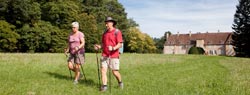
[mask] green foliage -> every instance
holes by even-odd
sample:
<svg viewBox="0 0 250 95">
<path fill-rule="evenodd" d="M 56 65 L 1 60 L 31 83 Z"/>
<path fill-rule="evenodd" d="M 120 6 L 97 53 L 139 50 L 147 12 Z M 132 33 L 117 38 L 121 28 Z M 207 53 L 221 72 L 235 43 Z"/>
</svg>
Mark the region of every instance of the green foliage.
<svg viewBox="0 0 250 95">
<path fill-rule="evenodd" d="M 156 51 L 156 47 L 153 45 L 155 44 L 152 38 L 146 34 L 141 33 L 141 32 L 138 28 L 134 27 L 131 27 L 128 31 L 125 36 L 126 36 L 125 42 L 126 40 L 127 44 L 124 46 L 128 46 L 125 48 L 129 49 L 126 51 L 141 53 L 155 53 Z"/>
<path fill-rule="evenodd" d="M 9 0 L 8 5 L 5 16 L 6 21 L 14 25 L 18 28 L 22 27 L 22 25 L 26 24 L 33 25 L 31 24 L 35 23 L 40 20 L 41 16 L 42 12 L 41 14 L 40 4 L 36 2 L 32 2 L 32 0 Z"/>
<path fill-rule="evenodd" d="M 66 38 L 65 33 L 56 27 L 51 25 L 49 22 L 39 21 L 38 23 L 34 24 L 34 27 L 32 27 L 26 24 L 21 29 L 17 30 L 21 37 L 20 37 L 18 45 L 19 45 L 19 50 L 22 52 L 59 52 L 59 51 L 62 52 L 62 50 L 66 47 L 61 47 L 66 45 L 63 44 L 66 44 L 65 41 L 67 37 Z M 62 40 L 64 41 L 59 41 Z"/>
<path fill-rule="evenodd" d="M 77 4 L 77 2 L 70 1 L 66 0 L 61 0 L 63 1 L 58 1 L 48 2 L 42 5 L 42 13 L 43 11 L 42 18 L 43 20 L 48 21 L 52 23 L 52 25 L 58 26 L 60 28 L 66 29 L 70 28 L 69 26 L 70 22 L 71 24 L 74 20 L 75 22 L 77 17 L 80 13 L 80 8 Z"/>
<path fill-rule="evenodd" d="M 93 47 L 94 44 L 99 43 L 100 43 L 101 35 L 103 33 L 98 32 L 97 29 L 95 17 L 91 15 L 87 15 L 86 13 L 81 13 L 83 14 L 79 14 L 77 17 L 76 22 L 77 20 L 80 24 L 80 30 L 84 33 L 85 37 L 85 48 L 86 52 L 93 52 L 95 51 Z"/>
<path fill-rule="evenodd" d="M 155 38 L 153 39 L 155 43 L 155 45 L 157 49 L 157 51 L 155 52 L 159 53 L 163 53 L 164 45 L 167 39 L 166 38 L 167 33 L 169 35 L 171 35 L 171 33 L 172 32 L 168 31 L 166 32 L 165 32 L 164 36 L 163 36 L 160 38 Z"/>
<path fill-rule="evenodd" d="M 205 52 L 203 48 L 199 47 L 198 47 L 193 46 L 189 49 L 188 54 L 204 54 Z"/>
<path fill-rule="evenodd" d="M 85 34 L 85 39 L 86 43 L 85 47 L 87 52 L 94 52 L 93 48 L 93 44 L 100 44 L 102 32 L 106 29 L 104 22 L 107 16 L 113 17 L 118 23 L 116 27 L 124 33 L 123 38 L 126 39 L 126 33 L 129 27 L 134 27 L 139 25 L 132 19 L 127 19 L 127 14 L 123 6 L 116 0 L 1 0 L 0 5 L 0 19 L 14 26 L 19 36 L 15 36 L 17 40 L 11 51 L 22 52 L 63 52 L 63 50 L 66 46 L 67 37 L 71 30 L 71 24 L 74 20 L 80 23 L 80 31 Z M 7 45 L 0 45 L 1 51 L 5 52 L 10 51 L 5 49 Z M 154 51 L 154 48 L 151 46 L 145 46 L 144 48 Z M 153 43 L 149 40 L 146 40 L 148 44 Z M 145 38 L 149 38 L 146 35 Z M 149 52 L 149 51 L 142 51 L 145 52 Z M 127 42 L 125 40 L 125 45 Z"/>
<path fill-rule="evenodd" d="M 234 31 L 233 32 L 232 38 L 233 40 L 232 44 L 234 45 L 234 49 L 236 53 L 236 56 L 245 57 L 250 57 L 250 37 L 249 39 L 250 35 L 250 1 L 248 0 L 239 0 L 239 5 L 237 5 L 237 9 L 235 14 L 234 17 L 234 22 L 233 27 L 232 27 Z"/>
<path fill-rule="evenodd" d="M 144 39 L 145 43 L 144 47 L 145 51 L 144 49 L 143 53 L 155 53 L 156 51 L 156 49 L 155 44 L 153 40 L 148 34 L 144 34 L 145 38 Z"/>
<path fill-rule="evenodd" d="M 8 22 L 1 20 L 0 21 L 0 42 L 1 46 L 0 47 L 0 51 L 4 51 L 13 52 L 16 48 L 17 50 L 16 44 L 18 41 L 17 39 L 20 37 L 19 34 L 17 34 L 15 30 L 15 26 L 8 23 Z"/>
<path fill-rule="evenodd" d="M 7 0 L 0 0 L 0 20 L 5 20 L 5 17 L 4 17 L 6 13 L 8 5 L 7 1 L 8 2 Z"/>
</svg>

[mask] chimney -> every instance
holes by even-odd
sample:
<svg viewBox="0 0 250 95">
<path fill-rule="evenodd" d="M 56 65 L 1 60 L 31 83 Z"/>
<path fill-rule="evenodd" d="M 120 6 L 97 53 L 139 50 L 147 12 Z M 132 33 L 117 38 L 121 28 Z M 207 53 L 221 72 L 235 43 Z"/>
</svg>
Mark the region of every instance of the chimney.
<svg viewBox="0 0 250 95">
<path fill-rule="evenodd" d="M 221 30 L 218 30 L 218 34 L 220 31 Z"/>
<path fill-rule="evenodd" d="M 191 37 L 192 33 L 191 35 L 191 31 L 189 31 L 189 37 Z"/>
<path fill-rule="evenodd" d="M 165 35 L 167 40 L 169 37 L 169 33 L 165 33 L 167 34 Z"/>
<path fill-rule="evenodd" d="M 177 35 L 179 38 L 179 32 L 178 30 Z"/>
</svg>

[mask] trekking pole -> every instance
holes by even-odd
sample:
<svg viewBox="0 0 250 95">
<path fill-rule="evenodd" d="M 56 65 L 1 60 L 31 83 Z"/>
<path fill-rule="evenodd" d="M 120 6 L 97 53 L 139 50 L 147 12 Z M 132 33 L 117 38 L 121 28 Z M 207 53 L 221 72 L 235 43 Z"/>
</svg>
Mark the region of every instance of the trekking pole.
<svg viewBox="0 0 250 95">
<path fill-rule="evenodd" d="M 99 61 L 98 54 L 98 49 L 96 52 L 97 65 L 98 75 L 98 87 L 101 86 L 100 83 L 100 72 L 99 67 L 100 69 L 99 65 L 99 63 L 98 59 Z"/>
<path fill-rule="evenodd" d="M 79 60 L 81 69 L 85 80 L 86 80 L 86 77 L 83 69 L 79 55 L 77 53 L 77 56 Z"/>
<path fill-rule="evenodd" d="M 73 80 L 73 79 L 70 68 L 68 68 L 69 70 L 70 76 L 72 80 Z M 69 55 L 65 54 L 66 58 L 68 58 L 68 56 Z"/>
</svg>

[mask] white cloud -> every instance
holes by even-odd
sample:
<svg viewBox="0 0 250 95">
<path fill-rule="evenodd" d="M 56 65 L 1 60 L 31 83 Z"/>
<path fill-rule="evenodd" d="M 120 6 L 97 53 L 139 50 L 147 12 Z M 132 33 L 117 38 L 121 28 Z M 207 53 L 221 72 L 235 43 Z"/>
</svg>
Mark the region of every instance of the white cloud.
<svg viewBox="0 0 250 95">
<path fill-rule="evenodd" d="M 133 18 L 140 26 L 140 30 L 148 34 L 153 37 L 159 37 L 163 36 L 165 31 L 170 31 L 175 34 L 178 30 L 181 33 L 188 33 L 189 31 L 196 32 L 215 32 L 218 30 L 225 31 L 229 32 L 232 31 L 231 26 L 232 26 L 233 16 L 235 12 L 235 7 L 238 2 L 237 0 L 119 0 L 125 8 L 129 18 Z"/>
</svg>

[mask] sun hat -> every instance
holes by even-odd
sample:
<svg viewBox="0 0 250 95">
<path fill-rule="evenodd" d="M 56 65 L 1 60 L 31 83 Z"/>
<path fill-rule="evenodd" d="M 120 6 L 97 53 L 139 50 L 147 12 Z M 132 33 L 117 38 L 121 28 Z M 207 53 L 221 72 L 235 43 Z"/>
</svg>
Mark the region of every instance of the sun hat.
<svg viewBox="0 0 250 95">
<path fill-rule="evenodd" d="M 114 24 L 115 25 L 116 25 L 116 21 L 111 17 L 106 17 L 108 18 L 104 21 L 107 22 L 113 22 Z"/>
</svg>

